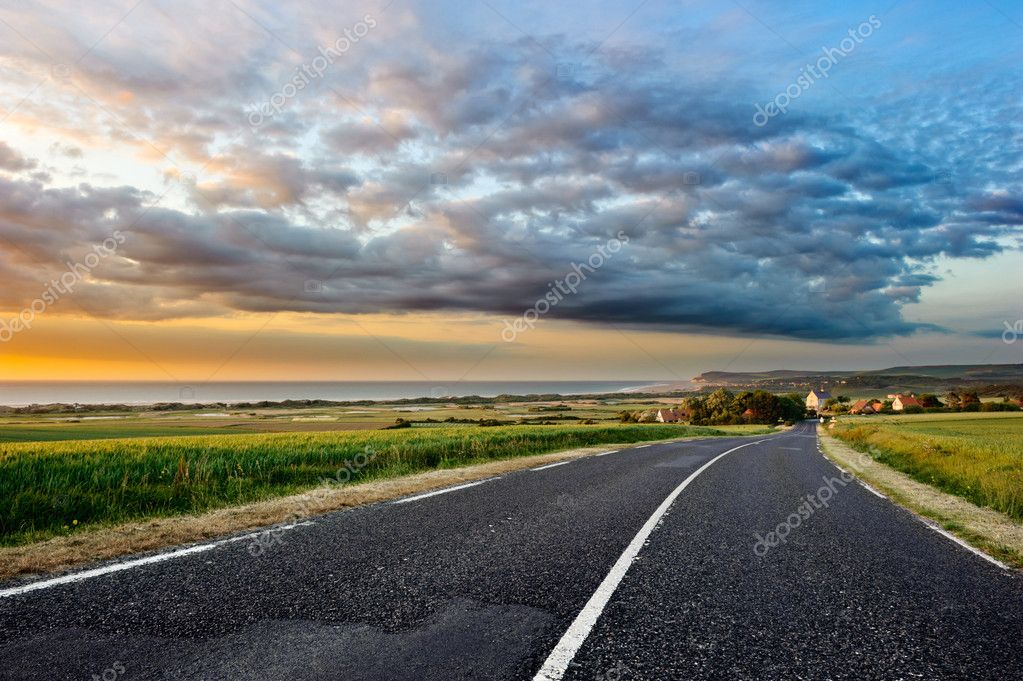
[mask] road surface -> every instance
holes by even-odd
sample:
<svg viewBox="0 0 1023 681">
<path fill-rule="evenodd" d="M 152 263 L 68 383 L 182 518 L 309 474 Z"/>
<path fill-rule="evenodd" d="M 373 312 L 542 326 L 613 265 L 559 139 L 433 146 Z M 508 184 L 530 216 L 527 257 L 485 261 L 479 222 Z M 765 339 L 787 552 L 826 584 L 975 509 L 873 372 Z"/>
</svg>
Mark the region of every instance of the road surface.
<svg viewBox="0 0 1023 681">
<path fill-rule="evenodd" d="M 516 473 L 444 493 L 338 512 L 286 530 L 203 547 L 194 552 L 113 571 L 107 568 L 75 582 L 0 583 L 0 680 L 247 680 L 662 679 L 1023 679 L 1023 579 L 958 545 L 842 473 L 819 454 L 813 423 L 802 423 L 789 433 L 623 448 L 617 452 Z"/>
</svg>

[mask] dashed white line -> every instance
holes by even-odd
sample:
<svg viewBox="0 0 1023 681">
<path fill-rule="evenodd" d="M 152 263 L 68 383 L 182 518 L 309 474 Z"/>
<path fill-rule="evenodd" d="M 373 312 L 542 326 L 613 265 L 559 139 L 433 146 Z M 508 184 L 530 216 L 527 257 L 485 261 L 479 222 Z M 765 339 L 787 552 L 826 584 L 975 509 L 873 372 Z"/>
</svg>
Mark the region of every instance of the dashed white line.
<svg viewBox="0 0 1023 681">
<path fill-rule="evenodd" d="M 661 503 L 623 552 L 599 586 L 552 651 L 535 677 L 533 681 L 560 681 L 575 655 L 586 639 L 608 602 L 649 537 L 681 492 L 699 475 L 722 457 L 741 448 L 762 443 L 762 440 L 739 445 L 716 456 L 691 474 Z"/>
<path fill-rule="evenodd" d="M 481 480 L 454 486 L 441 489 L 401 499 L 391 502 L 393 504 L 400 504 L 407 503 L 467 488 L 478 485 L 496 478 L 488 478 L 490 479 Z"/>
<path fill-rule="evenodd" d="M 0 598 L 13 596 L 60 585 L 73 583 L 108 574 L 208 551 L 223 545 L 258 537 L 269 531 L 280 531 L 289 530 L 299 526 L 314 525 L 309 521 L 279 526 L 205 544 L 201 544 L 141 558 L 117 563 L 54 578 L 39 581 L 16 587 L 0 590 Z"/>
<path fill-rule="evenodd" d="M 529 470 L 534 471 L 539 471 L 544 470 L 558 466 L 564 465 L 569 463 L 572 461 L 563 461 L 559 462 L 529 469 Z"/>
</svg>

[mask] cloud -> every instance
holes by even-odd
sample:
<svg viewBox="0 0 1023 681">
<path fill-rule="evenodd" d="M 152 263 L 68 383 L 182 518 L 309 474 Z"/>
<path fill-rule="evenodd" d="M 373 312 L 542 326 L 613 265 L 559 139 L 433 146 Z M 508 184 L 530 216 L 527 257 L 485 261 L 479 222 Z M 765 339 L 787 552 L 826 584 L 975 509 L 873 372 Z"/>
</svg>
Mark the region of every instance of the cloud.
<svg viewBox="0 0 1023 681">
<path fill-rule="evenodd" d="M 653 48 L 604 51 L 558 37 L 480 41 L 458 50 L 424 27 L 414 11 L 379 18 L 380 26 L 271 121 L 254 132 L 245 124 L 247 107 L 277 90 L 334 30 L 315 26 L 316 12 L 299 12 L 291 19 L 255 12 L 285 36 L 317 35 L 296 58 L 247 19 L 228 7 L 205 16 L 198 35 L 211 37 L 237 21 L 246 28 L 214 61 L 178 28 L 146 25 L 146 35 L 167 51 L 143 50 L 129 40 L 103 44 L 74 74 L 78 84 L 117 116 L 115 121 L 93 107 L 67 105 L 59 123 L 134 149 L 171 178 L 200 167 L 183 185 L 183 205 L 157 205 L 158 187 L 0 178 L 0 265 L 8 282 L 0 303 L 14 309 L 38 294 L 39 281 L 59 274 L 67 260 L 118 228 L 129 238 L 75 295 L 98 316 L 143 319 L 279 310 L 333 313 L 468 311 L 517 316 L 620 231 L 630 242 L 557 306 L 551 317 L 635 326 L 845 341 L 914 333 L 934 326 L 905 319 L 901 309 L 938 280 L 930 265 L 938 256 L 984 258 L 1003 250 L 1023 219 L 1013 154 L 991 150 L 971 155 L 967 149 L 993 134 L 1020 135 L 1003 90 L 978 91 L 974 107 L 1003 112 L 976 132 L 953 125 L 932 102 L 886 100 L 874 110 L 814 111 L 809 102 L 760 128 L 751 121 L 757 94 L 739 77 L 709 82 L 671 72 L 671 56 Z M 30 163 L 0 142 L 0 168 L 30 170 Z M 40 121 L 48 107 L 28 104 L 24 115 Z M 917 132 L 928 125 L 934 139 L 922 144 Z M 9 55 L 32 66 L 29 52 Z M 579 64 L 566 75 L 555 64 Z"/>
<path fill-rule="evenodd" d="M 35 161 L 28 159 L 24 157 L 2 141 L 0 141 L 0 169 L 16 172 L 32 169 L 37 165 Z"/>
</svg>

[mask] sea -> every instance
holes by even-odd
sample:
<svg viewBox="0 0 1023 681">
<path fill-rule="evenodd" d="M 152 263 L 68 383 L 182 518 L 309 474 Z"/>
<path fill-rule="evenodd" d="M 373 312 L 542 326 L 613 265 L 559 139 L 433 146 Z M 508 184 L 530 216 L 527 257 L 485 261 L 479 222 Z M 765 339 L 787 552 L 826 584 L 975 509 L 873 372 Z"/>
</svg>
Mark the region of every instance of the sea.
<svg viewBox="0 0 1023 681">
<path fill-rule="evenodd" d="M 653 391 L 662 390 L 664 385 L 648 381 L 513 381 L 400 382 L 396 381 L 278 382 L 218 382 L 196 383 L 154 382 L 122 382 L 9 381 L 0 383 L 0 406 L 25 406 L 33 404 L 117 404 L 142 405 L 163 402 L 191 403 L 277 401 L 292 399 L 318 399 L 339 401 L 382 400 L 429 397 L 437 398 L 475 395 L 489 397 L 505 394 L 586 394 Z"/>
</svg>

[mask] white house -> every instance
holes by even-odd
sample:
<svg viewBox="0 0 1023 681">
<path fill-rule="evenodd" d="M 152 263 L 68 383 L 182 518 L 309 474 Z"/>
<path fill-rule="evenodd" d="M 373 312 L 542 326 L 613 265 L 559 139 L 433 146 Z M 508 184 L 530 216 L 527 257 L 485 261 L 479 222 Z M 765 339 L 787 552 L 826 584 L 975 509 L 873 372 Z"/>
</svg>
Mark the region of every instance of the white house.
<svg viewBox="0 0 1023 681">
<path fill-rule="evenodd" d="M 656 421 L 664 423 L 670 423 L 683 421 L 688 416 L 683 410 L 667 409 L 658 409 L 656 416 Z"/>
<path fill-rule="evenodd" d="M 908 396 L 900 394 L 897 394 L 893 400 L 892 409 L 895 411 L 902 411 L 911 406 L 916 407 L 922 406 L 918 400 L 912 394 Z"/>
<path fill-rule="evenodd" d="M 815 411 L 820 411 L 825 401 L 831 398 L 831 394 L 822 387 L 819 391 L 815 389 L 810 391 L 806 398 L 806 408 Z"/>
</svg>

